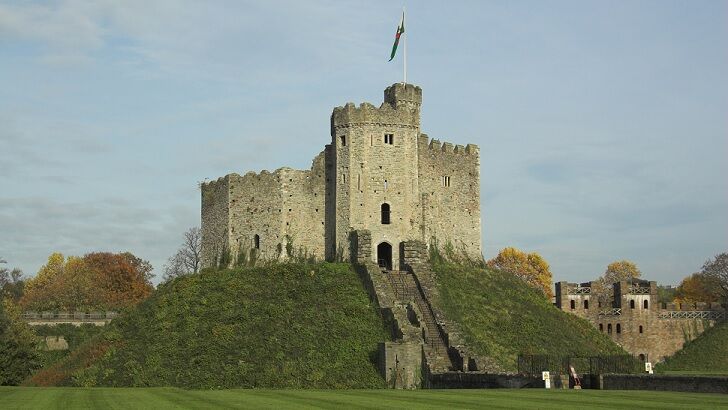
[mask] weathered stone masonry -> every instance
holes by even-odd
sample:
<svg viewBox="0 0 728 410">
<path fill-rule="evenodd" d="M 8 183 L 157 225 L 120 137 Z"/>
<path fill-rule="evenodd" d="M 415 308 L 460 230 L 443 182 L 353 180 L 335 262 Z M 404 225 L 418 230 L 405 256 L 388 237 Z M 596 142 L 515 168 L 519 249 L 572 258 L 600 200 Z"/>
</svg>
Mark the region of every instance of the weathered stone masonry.
<svg viewBox="0 0 728 410">
<path fill-rule="evenodd" d="M 618 282 L 613 284 L 612 300 L 600 307 L 598 296 L 592 293 L 592 282 L 578 283 L 556 282 L 556 306 L 563 310 L 589 320 L 597 329 L 606 334 L 627 351 L 645 361 L 658 362 L 680 350 L 687 341 L 694 339 L 718 320 L 726 319 L 726 313 L 719 304 L 702 304 L 677 306 L 673 304 L 663 306 L 658 303 L 657 286 L 656 282 L 635 279 L 631 282 Z"/>
<path fill-rule="evenodd" d="M 479 148 L 474 145 L 460 146 L 429 139 L 420 129 L 421 88 L 412 85 L 395 84 L 385 89 L 383 102 L 378 108 L 366 102 L 357 107 L 351 103 L 335 108 L 331 116 L 331 142 L 314 160 L 310 170 L 279 169 L 273 172 L 231 174 L 202 185 L 202 226 L 203 266 L 215 265 L 223 251 L 229 251 L 233 257 L 254 255 L 266 259 L 279 259 L 291 254 L 313 256 L 318 259 L 347 260 L 357 252 L 351 236 L 354 231 L 364 229 L 371 233 L 369 254 L 370 261 L 391 268 L 402 265 L 401 247 L 408 239 L 430 243 L 433 237 L 441 244 L 448 243 L 474 257 L 481 257 L 481 237 Z"/>
</svg>

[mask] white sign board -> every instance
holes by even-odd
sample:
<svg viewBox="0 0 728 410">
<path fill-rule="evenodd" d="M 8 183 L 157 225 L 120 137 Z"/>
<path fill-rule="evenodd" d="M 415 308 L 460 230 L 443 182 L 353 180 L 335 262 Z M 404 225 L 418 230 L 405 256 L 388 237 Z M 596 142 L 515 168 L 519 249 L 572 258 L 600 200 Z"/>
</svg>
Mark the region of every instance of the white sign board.
<svg viewBox="0 0 728 410">
<path fill-rule="evenodd" d="M 550 375 L 549 371 L 543 371 L 542 374 L 542 378 L 545 382 L 545 387 L 546 389 L 550 389 Z"/>
<path fill-rule="evenodd" d="M 650 374 L 653 374 L 653 370 L 652 367 L 651 362 L 645 362 L 645 371 Z"/>
</svg>

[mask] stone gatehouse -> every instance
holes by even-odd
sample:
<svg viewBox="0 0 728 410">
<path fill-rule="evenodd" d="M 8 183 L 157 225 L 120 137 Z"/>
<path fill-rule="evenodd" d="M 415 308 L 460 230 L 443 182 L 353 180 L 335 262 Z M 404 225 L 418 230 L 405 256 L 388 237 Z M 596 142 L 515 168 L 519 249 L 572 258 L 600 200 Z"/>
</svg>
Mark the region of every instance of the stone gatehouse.
<svg viewBox="0 0 728 410">
<path fill-rule="evenodd" d="M 371 233 L 371 260 L 383 266 L 396 269 L 402 262 L 401 246 L 407 240 L 418 240 L 429 244 L 434 237 L 440 245 L 447 243 L 473 257 L 481 257 L 480 175 L 479 148 L 472 144 L 461 146 L 428 138 L 420 129 L 421 87 L 398 83 L 384 89 L 384 102 L 378 107 L 365 102 L 356 107 L 353 103 L 334 108 L 331 118 L 331 140 L 315 158 L 310 170 L 296 170 L 284 167 L 271 172 L 249 172 L 244 175 L 232 173 L 201 186 L 201 206 L 203 267 L 218 264 L 222 255 L 230 255 L 230 259 L 247 258 L 280 259 L 296 255 L 329 260 L 349 260 L 355 252 L 351 232 L 364 229 Z"/>
<path fill-rule="evenodd" d="M 717 321 L 726 319 L 726 313 L 723 307 L 717 303 L 707 304 L 703 303 L 678 305 L 658 303 L 657 282 L 638 279 L 613 283 L 609 300 L 603 301 L 591 290 L 596 289 L 595 282 L 577 283 L 558 282 L 555 286 L 557 308 L 589 320 L 598 330 L 606 334 L 627 351 L 644 361 L 659 362 L 672 355 L 683 347 L 686 342 L 694 339 Z"/>
</svg>

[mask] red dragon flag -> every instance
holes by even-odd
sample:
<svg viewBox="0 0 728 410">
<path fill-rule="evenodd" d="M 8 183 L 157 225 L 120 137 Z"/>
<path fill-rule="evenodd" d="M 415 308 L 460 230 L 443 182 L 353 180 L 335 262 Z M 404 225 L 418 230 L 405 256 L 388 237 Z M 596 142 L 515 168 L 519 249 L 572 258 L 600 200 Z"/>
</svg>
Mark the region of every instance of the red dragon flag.
<svg viewBox="0 0 728 410">
<path fill-rule="evenodd" d="M 402 17 L 396 32 L 395 39 L 392 49 L 391 54 L 389 61 L 393 61 L 392 60 L 395 56 L 401 35 L 405 33 L 404 23 L 405 19 L 404 14 L 404 10 L 402 16 Z"/>
</svg>

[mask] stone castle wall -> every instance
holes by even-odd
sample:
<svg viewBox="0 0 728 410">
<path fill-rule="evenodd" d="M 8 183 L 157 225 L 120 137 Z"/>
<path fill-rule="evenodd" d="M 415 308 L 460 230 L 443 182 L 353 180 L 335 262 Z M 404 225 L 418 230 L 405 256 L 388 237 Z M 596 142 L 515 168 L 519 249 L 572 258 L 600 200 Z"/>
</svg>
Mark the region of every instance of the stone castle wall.
<svg viewBox="0 0 728 410">
<path fill-rule="evenodd" d="M 371 233 L 371 261 L 376 263 L 382 258 L 377 253 L 377 246 L 391 246 L 392 268 L 398 267 L 401 261 L 400 246 L 407 240 L 419 240 L 429 243 L 434 236 L 443 245 L 448 242 L 476 257 L 481 256 L 479 176 L 479 150 L 474 144 L 463 147 L 428 139 L 420 130 L 421 88 L 411 85 L 396 84 L 385 89 L 383 102 L 379 108 L 366 102 L 357 106 L 351 103 L 335 108 L 331 116 L 331 143 L 315 158 L 311 169 L 302 171 L 284 168 L 271 172 L 232 174 L 201 186 L 202 196 L 203 266 L 213 266 L 224 249 L 228 249 L 234 258 L 241 252 L 253 252 L 257 257 L 271 259 L 284 258 L 292 246 L 296 254 L 312 255 L 318 259 L 351 259 L 351 233 L 364 228 Z M 384 206 L 389 208 L 389 223 L 383 223 Z"/>
<path fill-rule="evenodd" d="M 289 252 L 296 256 L 311 256 L 324 259 L 325 195 L 325 180 L 324 157 L 323 152 L 314 159 L 311 170 L 296 170 L 288 168 L 281 168 L 273 172 L 263 171 L 258 174 L 250 172 L 242 176 L 233 173 L 203 187 L 203 244 L 214 244 L 217 240 L 221 245 L 203 246 L 203 266 L 213 265 L 214 254 L 218 255 L 224 246 L 230 251 L 233 258 L 252 257 L 273 260 L 285 257 Z"/>
<path fill-rule="evenodd" d="M 418 139 L 419 167 L 419 184 L 422 197 L 421 240 L 427 242 L 432 238 L 436 238 L 440 244 L 450 243 L 458 250 L 464 250 L 472 257 L 477 258 L 481 256 L 480 172 L 479 151 L 477 145 L 469 144 L 465 147 L 428 139 L 427 135 L 423 134 Z"/>
<path fill-rule="evenodd" d="M 218 258 L 222 250 L 230 247 L 229 228 L 230 221 L 229 214 L 229 183 L 230 175 L 208 183 L 204 183 L 200 186 L 201 192 L 201 232 L 202 252 L 201 261 L 203 267 L 215 266 Z"/>
<path fill-rule="evenodd" d="M 642 355 L 646 361 L 657 362 L 662 361 L 682 348 L 686 342 L 694 339 L 715 323 L 716 319 L 725 318 L 725 313 L 719 305 L 690 307 L 696 315 L 688 315 L 688 307 L 676 309 L 674 305 L 662 306 L 658 303 L 657 282 L 640 281 L 635 284 L 620 282 L 614 284 L 611 300 L 603 306 L 599 304 L 597 295 L 591 293 L 592 283 L 588 282 L 579 284 L 563 282 L 556 283 L 556 306 L 562 310 L 589 320 L 596 328 L 610 337 L 628 352 L 636 356 Z M 693 309 L 704 309 L 699 311 Z"/>
</svg>

